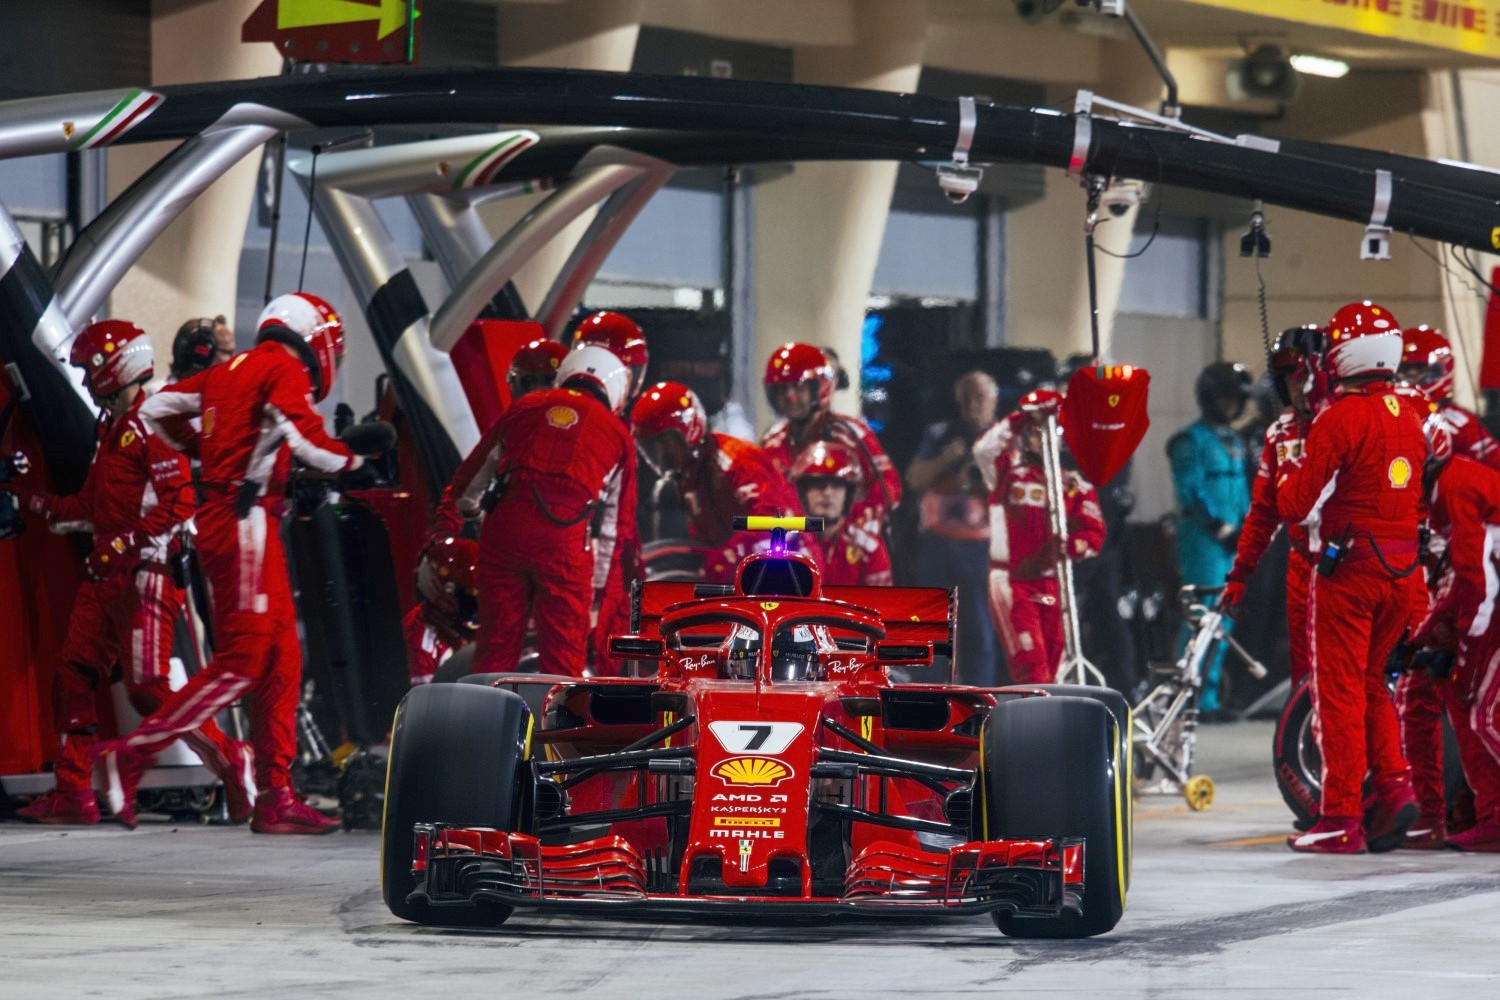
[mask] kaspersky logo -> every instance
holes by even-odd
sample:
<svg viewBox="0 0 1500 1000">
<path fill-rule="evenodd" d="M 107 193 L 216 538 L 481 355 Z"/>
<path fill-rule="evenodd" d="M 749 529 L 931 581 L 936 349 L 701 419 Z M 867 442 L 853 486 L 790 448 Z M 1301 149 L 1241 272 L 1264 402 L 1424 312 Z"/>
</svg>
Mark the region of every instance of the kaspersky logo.
<svg viewBox="0 0 1500 1000">
<path fill-rule="evenodd" d="M 727 784 L 739 786 L 772 787 L 791 776 L 793 772 L 789 765 L 773 758 L 753 756 L 729 758 L 714 767 L 710 773 Z"/>
</svg>

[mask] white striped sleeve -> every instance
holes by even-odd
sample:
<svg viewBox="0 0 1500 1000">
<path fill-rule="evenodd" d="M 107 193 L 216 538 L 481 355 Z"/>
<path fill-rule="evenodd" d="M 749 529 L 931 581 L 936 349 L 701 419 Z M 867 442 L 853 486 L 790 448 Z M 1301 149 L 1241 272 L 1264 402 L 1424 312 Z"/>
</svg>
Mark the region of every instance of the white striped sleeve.
<svg viewBox="0 0 1500 1000">
<path fill-rule="evenodd" d="M 182 451 L 187 447 L 187 442 L 177 440 L 166 428 L 170 417 L 188 415 L 197 416 L 201 414 L 202 399 L 201 394 L 167 390 L 148 396 L 137 412 L 147 430 L 175 450 Z"/>
<path fill-rule="evenodd" d="M 357 462 L 352 463 L 349 456 L 317 446 L 300 433 L 293 421 L 272 404 L 266 402 L 264 412 L 280 433 L 296 457 L 310 467 L 325 472 L 337 472 L 358 466 Z"/>
</svg>

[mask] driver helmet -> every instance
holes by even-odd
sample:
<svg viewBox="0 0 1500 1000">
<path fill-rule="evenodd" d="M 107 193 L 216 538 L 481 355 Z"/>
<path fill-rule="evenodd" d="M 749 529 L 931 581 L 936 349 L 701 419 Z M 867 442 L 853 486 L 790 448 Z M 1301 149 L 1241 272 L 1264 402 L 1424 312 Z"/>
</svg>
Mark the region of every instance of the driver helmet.
<svg viewBox="0 0 1500 1000">
<path fill-rule="evenodd" d="M 773 681 L 803 681 L 816 679 L 818 645 L 811 625 L 800 624 L 781 628 L 775 635 L 772 645 L 772 668 L 771 677 Z"/>
<path fill-rule="evenodd" d="M 754 628 L 744 625 L 737 625 L 723 649 L 721 657 L 721 674 L 725 679 L 738 680 L 754 680 L 762 643 L 760 633 Z"/>
</svg>

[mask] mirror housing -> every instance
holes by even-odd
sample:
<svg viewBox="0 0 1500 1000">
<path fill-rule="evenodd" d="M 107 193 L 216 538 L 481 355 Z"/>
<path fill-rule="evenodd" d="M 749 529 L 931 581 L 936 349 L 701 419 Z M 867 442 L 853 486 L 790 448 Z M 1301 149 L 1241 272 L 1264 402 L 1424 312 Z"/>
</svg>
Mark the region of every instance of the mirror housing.
<svg viewBox="0 0 1500 1000">
<path fill-rule="evenodd" d="M 621 659 L 653 660 L 660 661 L 666 659 L 666 646 L 662 639 L 645 637 L 637 635 L 613 636 L 609 640 L 609 652 L 613 657 Z"/>
<path fill-rule="evenodd" d="M 932 641 L 916 642 L 899 642 L 882 640 L 875 643 L 875 654 L 881 666 L 931 666 L 934 658 L 934 650 Z"/>
</svg>

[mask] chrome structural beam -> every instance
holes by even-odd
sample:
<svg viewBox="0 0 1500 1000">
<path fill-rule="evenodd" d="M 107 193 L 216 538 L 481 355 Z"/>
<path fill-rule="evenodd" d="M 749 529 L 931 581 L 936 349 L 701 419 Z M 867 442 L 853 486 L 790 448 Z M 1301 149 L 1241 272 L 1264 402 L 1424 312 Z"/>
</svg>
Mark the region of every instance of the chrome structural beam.
<svg viewBox="0 0 1500 1000">
<path fill-rule="evenodd" d="M 449 351 L 496 293 L 552 238 L 602 199 L 647 173 L 643 166 L 612 163 L 581 170 L 524 217 L 495 243 L 452 291 L 433 317 L 430 329 L 431 344 L 441 351 Z"/>
<path fill-rule="evenodd" d="M 455 368 L 446 354 L 433 350 L 428 339 L 428 308 L 393 238 L 370 200 L 320 184 L 312 205 L 334 251 L 360 302 L 402 408 L 414 432 L 430 483 L 437 489 L 447 484 L 463 455 L 478 443 L 479 432 Z M 306 193 L 310 187 L 309 160 L 288 164 Z"/>
<path fill-rule="evenodd" d="M 564 327 L 575 312 L 587 288 L 609 254 L 645 205 L 675 172 L 675 167 L 662 161 L 631 154 L 627 161 L 643 168 L 643 173 L 608 196 L 554 280 L 535 317 L 550 337 L 557 340 L 566 332 Z"/>
<path fill-rule="evenodd" d="M 85 324 L 97 313 L 115 286 L 159 236 L 199 195 L 250 152 L 278 135 L 281 130 L 268 125 L 239 125 L 212 129 L 185 141 L 113 203 L 81 232 L 59 266 L 55 280 L 59 302 L 69 322 L 76 328 Z"/>
</svg>

